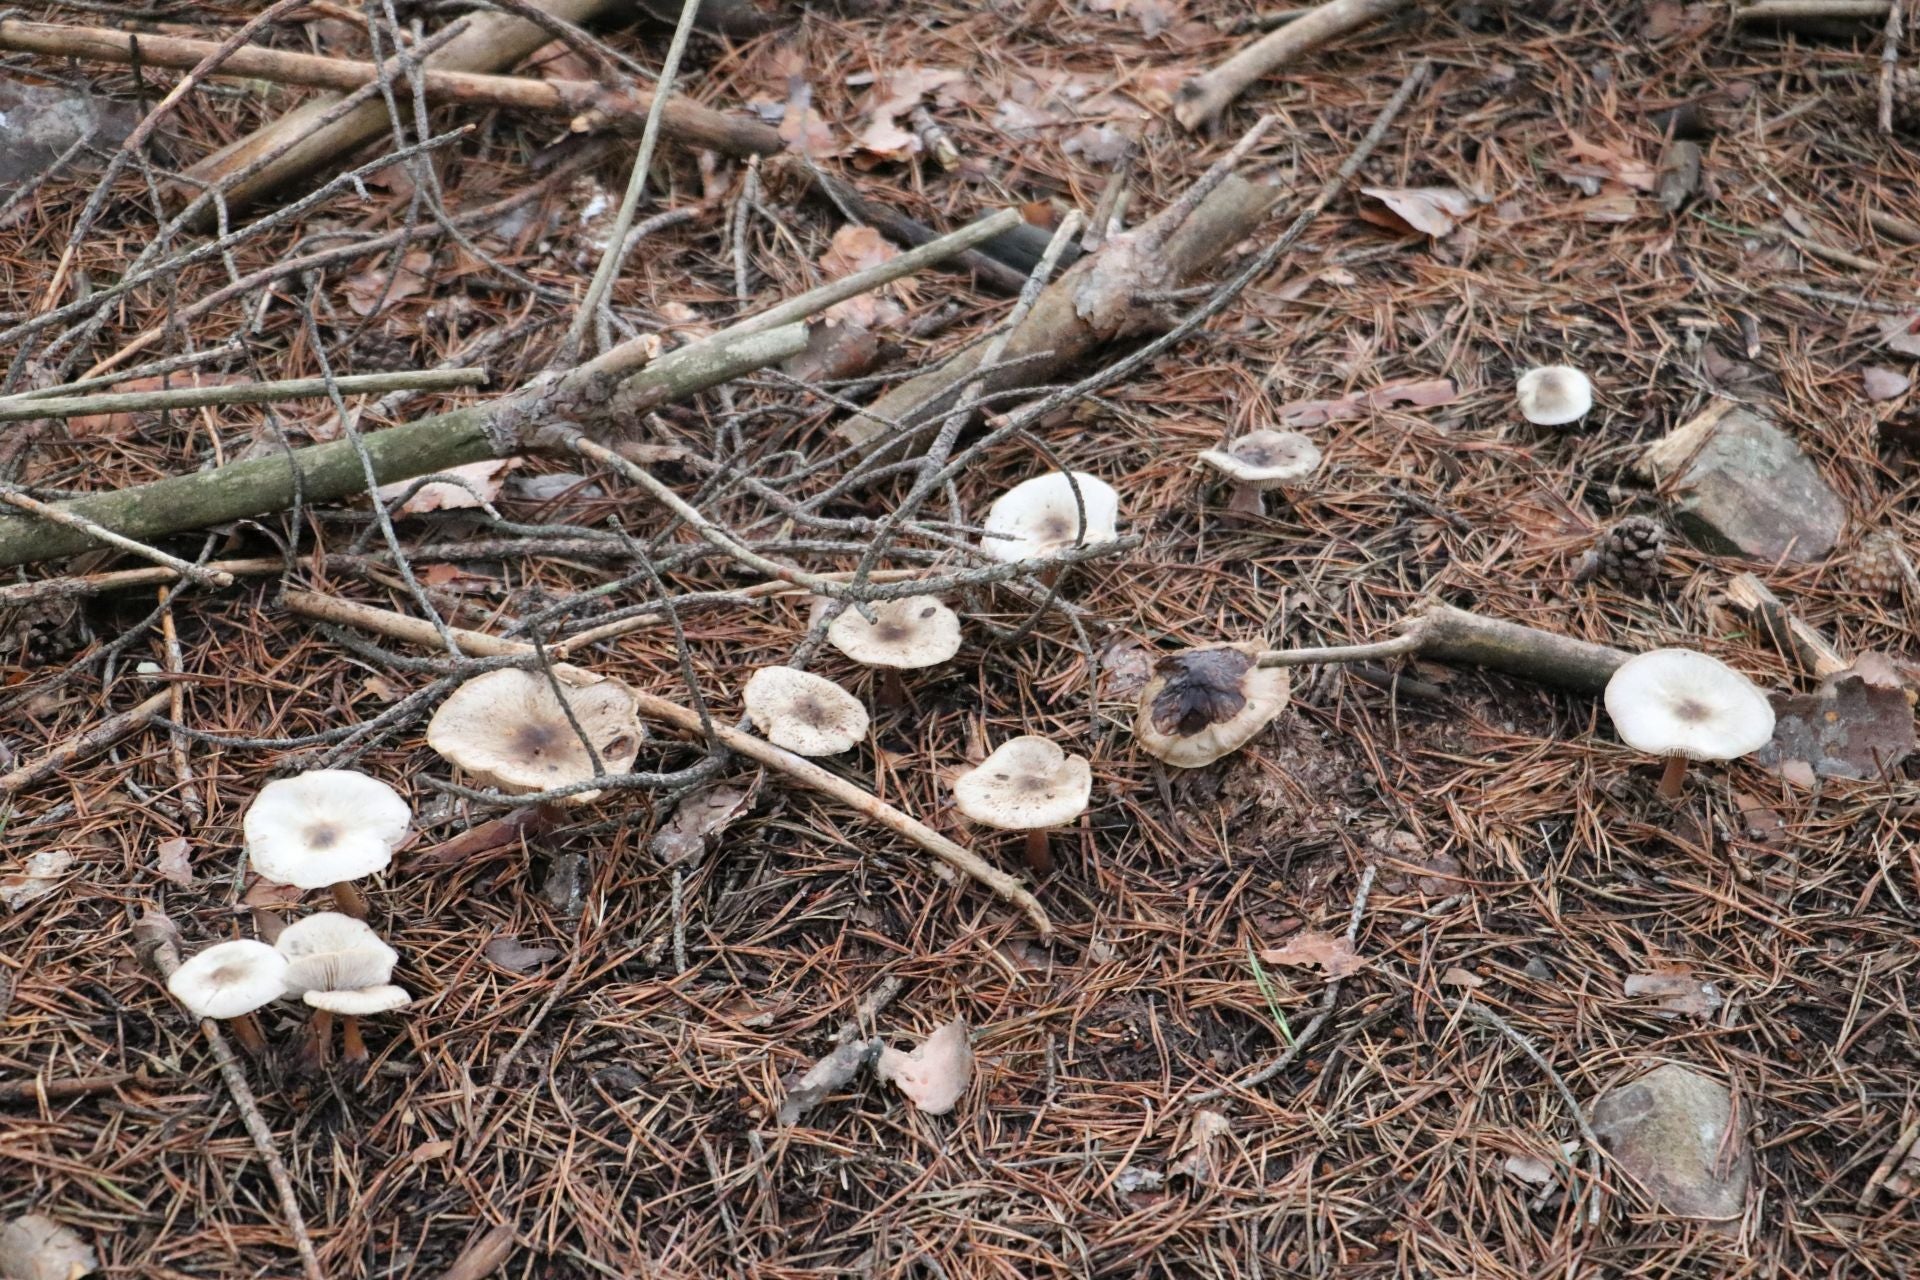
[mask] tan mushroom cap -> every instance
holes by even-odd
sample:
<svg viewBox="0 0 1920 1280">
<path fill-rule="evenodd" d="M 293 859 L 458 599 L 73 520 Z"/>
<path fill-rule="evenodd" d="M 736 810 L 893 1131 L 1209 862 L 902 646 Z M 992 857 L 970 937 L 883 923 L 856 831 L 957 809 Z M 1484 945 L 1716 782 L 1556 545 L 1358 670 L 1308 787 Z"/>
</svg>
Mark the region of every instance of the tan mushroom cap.
<svg viewBox="0 0 1920 1280">
<path fill-rule="evenodd" d="M 774 745 L 803 756 L 824 756 L 845 752 L 866 736 L 869 725 L 868 711 L 855 696 L 831 680 L 787 666 L 763 666 L 750 677 L 744 689 L 744 703 L 750 719 Z"/>
<path fill-rule="evenodd" d="M 1049 556 L 1082 542 L 1092 545 L 1116 538 L 1120 497 L 1110 484 L 1089 473 L 1055 471 L 1036 476 L 1006 491 L 993 503 L 984 521 L 981 551 L 993 559 L 1010 562 Z M 1084 537 L 1078 537 L 1082 510 L 1085 517 Z"/>
<path fill-rule="evenodd" d="M 544 673 L 511 668 L 484 674 L 462 684 L 440 705 L 428 727 L 427 742 L 441 757 L 482 782 L 510 794 L 534 793 L 587 781 L 594 776 L 593 763 Z M 582 686 L 565 686 L 568 706 L 596 749 L 607 774 L 629 771 L 647 734 L 637 716 L 634 691 L 618 680 L 606 679 Z M 592 790 L 564 798 L 567 804 L 585 803 L 601 794 Z"/>
<path fill-rule="evenodd" d="M 959 616 L 936 597 L 923 595 L 875 603 L 871 607 L 875 619 L 870 622 L 851 607 L 842 612 L 828 628 L 827 640 L 847 657 L 867 666 L 904 669 L 931 667 L 951 660 L 962 642 Z"/>
<path fill-rule="evenodd" d="M 242 830 L 251 867 L 267 880 L 304 889 L 316 889 L 361 878 L 386 868 L 394 850 L 406 837 L 413 819 L 409 805 L 391 786 L 353 770 L 314 770 L 266 784 L 243 815 Z"/>
<path fill-rule="evenodd" d="M 1188 649 L 1162 659 L 1155 675 L 1141 691 L 1134 726 L 1136 739 L 1147 753 L 1175 767 L 1198 769 L 1241 748 L 1284 709 L 1290 699 L 1290 677 L 1287 668 L 1256 666 L 1262 647 L 1255 642 Z"/>
<path fill-rule="evenodd" d="M 1233 439 L 1225 450 L 1211 449 L 1198 454 L 1199 459 L 1244 487 L 1257 490 L 1280 488 L 1303 479 L 1318 469 L 1322 459 L 1321 451 L 1311 439 L 1301 433 L 1261 430 Z"/>
<path fill-rule="evenodd" d="M 1535 425 L 1566 425 L 1578 420 L 1591 410 L 1593 402 L 1592 383 L 1584 372 L 1570 366 L 1559 365 L 1532 368 L 1517 381 L 1517 399 L 1522 416 Z"/>
<path fill-rule="evenodd" d="M 299 996 L 310 990 L 358 989 L 387 983 L 399 956 L 365 922 L 337 912 L 319 912 L 288 925 L 275 941 L 275 949 L 286 961 L 284 981 L 287 996 Z"/>
<path fill-rule="evenodd" d="M 223 1019 L 237 1018 L 269 1003 L 286 993 L 283 982 L 288 963 L 283 956 L 270 945 L 254 940 L 236 940 L 212 945 L 184 961 L 167 980 L 168 991 L 196 1017 Z"/>
<path fill-rule="evenodd" d="M 328 1012 L 350 1017 L 364 1017 L 386 1012 L 406 1006 L 413 999 L 408 992 L 396 985 L 382 984 L 364 988 L 340 990 L 310 990 L 304 993 L 303 999 L 309 1006 Z"/>
<path fill-rule="evenodd" d="M 956 779 L 953 785 L 956 807 L 969 819 L 993 827 L 1010 830 L 1037 830 L 1065 825 L 1087 810 L 1091 791 L 1091 767 L 1086 758 L 1068 753 L 1049 738 L 1028 734 L 1005 741 L 974 769 Z"/>
</svg>

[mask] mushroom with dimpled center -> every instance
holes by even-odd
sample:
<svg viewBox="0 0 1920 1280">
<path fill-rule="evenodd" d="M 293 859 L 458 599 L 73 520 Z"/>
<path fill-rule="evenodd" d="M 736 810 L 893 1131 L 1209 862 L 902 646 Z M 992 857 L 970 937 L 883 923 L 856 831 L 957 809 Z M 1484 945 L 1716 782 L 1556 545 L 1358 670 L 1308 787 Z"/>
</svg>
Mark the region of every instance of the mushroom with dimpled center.
<svg viewBox="0 0 1920 1280">
<path fill-rule="evenodd" d="M 1685 649 L 1659 649 L 1631 657 L 1614 672 L 1604 692 L 1605 706 L 1623 742 L 1636 749 L 1665 758 L 1666 762 L 1658 792 L 1664 799 L 1678 798 L 1689 760 L 1731 760 L 1758 750 L 1771 739 L 1776 716 L 1765 694 L 1746 676 L 1708 655 Z"/>
<path fill-rule="evenodd" d="M 1262 430 L 1235 438 L 1225 449 L 1209 449 L 1198 454 L 1199 460 L 1234 482 L 1229 509 L 1242 514 L 1264 515 L 1264 492 L 1283 488 L 1306 478 L 1320 467 L 1322 452 L 1308 437 L 1300 433 Z"/>
<path fill-rule="evenodd" d="M 509 668 L 480 675 L 462 684 L 438 708 L 428 727 L 427 743 L 441 757 L 485 784 L 509 794 L 536 793 L 586 782 L 597 776 L 594 755 L 606 774 L 624 773 L 632 767 L 646 733 L 637 716 L 637 700 L 629 686 L 610 678 L 583 685 L 565 686 L 565 707 L 545 673 Z M 599 790 L 587 790 L 563 797 L 563 804 L 582 804 L 599 796 Z M 591 754 L 581 736 L 582 729 L 594 748 Z"/>
<path fill-rule="evenodd" d="M 231 1021 L 237 1036 L 248 1049 L 258 1054 L 266 1047 L 254 1011 L 285 994 L 284 978 L 288 962 L 275 948 L 256 940 L 236 940 L 212 945 L 184 961 L 167 980 L 168 991 L 196 1017 Z"/>
<path fill-rule="evenodd" d="M 1520 411 L 1526 420 L 1537 425 L 1566 425 L 1577 421 L 1591 410 L 1593 403 L 1592 385 L 1587 376 L 1576 368 L 1560 365 L 1532 368 L 1519 378 L 1516 389 Z"/>
<path fill-rule="evenodd" d="M 992 504 L 983 523 L 982 552 L 994 559 L 1011 562 L 1050 556 L 1079 544 L 1098 544 L 1116 538 L 1120 495 L 1103 480 L 1086 472 L 1055 472 L 1038 475 L 1007 490 Z"/>
<path fill-rule="evenodd" d="M 791 667 L 778 665 L 760 668 L 749 678 L 744 691 L 745 708 L 752 722 L 774 745 L 803 756 L 827 756 L 847 751 L 866 736 L 870 722 L 866 708 L 851 693 L 829 679 Z"/>
<path fill-rule="evenodd" d="M 899 671 L 931 667 L 950 661 L 962 641 L 959 617 L 934 595 L 920 595 L 870 604 L 871 622 L 855 608 L 846 609 L 828 626 L 827 641 L 853 661 L 878 669 L 882 677 L 881 703 L 896 707 L 905 699 Z"/>
<path fill-rule="evenodd" d="M 1027 858 L 1030 867 L 1040 875 L 1051 869 L 1047 830 L 1069 823 L 1087 810 L 1091 791 L 1091 767 L 1086 758 L 1068 753 L 1051 739 L 1035 734 L 1008 739 L 972 770 L 958 777 L 953 784 L 956 807 L 967 817 L 990 827 L 1027 832 Z"/>
<path fill-rule="evenodd" d="M 252 868 L 265 879 L 303 889 L 331 888 L 340 909 L 363 917 L 367 903 L 350 882 L 383 870 L 390 863 L 394 849 L 407 837 L 413 819 L 409 805 L 391 786 L 352 770 L 316 770 L 267 783 L 243 815 L 242 830 Z"/>
</svg>

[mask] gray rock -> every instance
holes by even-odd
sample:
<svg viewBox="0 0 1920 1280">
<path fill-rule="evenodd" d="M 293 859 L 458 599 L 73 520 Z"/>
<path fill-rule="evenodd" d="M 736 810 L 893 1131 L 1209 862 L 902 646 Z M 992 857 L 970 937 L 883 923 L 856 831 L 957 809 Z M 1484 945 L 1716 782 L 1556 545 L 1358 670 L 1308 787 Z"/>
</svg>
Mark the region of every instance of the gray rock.
<svg viewBox="0 0 1920 1280">
<path fill-rule="evenodd" d="M 1797 444 L 1764 416 L 1748 408 L 1723 400 L 1647 448 L 1641 462 L 1641 471 L 1660 484 L 1673 503 L 1675 522 L 1702 549 L 1764 561 L 1812 562 L 1823 558 L 1837 543 L 1845 526 L 1845 506 Z"/>
<path fill-rule="evenodd" d="M 1662 1209 L 1677 1216 L 1718 1220 L 1732 1227 L 1743 1212 L 1752 1171 L 1752 1151 L 1735 1119 L 1729 1090 L 1714 1080 L 1679 1064 L 1665 1064 L 1600 1096 L 1592 1105 L 1590 1121 L 1595 1134 L 1618 1167 L 1634 1179 Z"/>
<path fill-rule="evenodd" d="M 0 80 L 0 198 L 37 175 L 80 138 L 90 136 L 94 147 L 109 151 L 118 146 L 138 118 L 132 108 L 66 88 L 34 85 Z"/>
</svg>

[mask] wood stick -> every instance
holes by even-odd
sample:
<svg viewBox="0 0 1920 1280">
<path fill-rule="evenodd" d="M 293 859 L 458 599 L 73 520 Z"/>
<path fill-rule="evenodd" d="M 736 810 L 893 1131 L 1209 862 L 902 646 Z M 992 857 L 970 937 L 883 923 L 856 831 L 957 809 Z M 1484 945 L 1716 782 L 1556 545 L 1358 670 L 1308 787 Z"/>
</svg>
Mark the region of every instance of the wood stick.
<svg viewBox="0 0 1920 1280">
<path fill-rule="evenodd" d="M 0 401 L 0 423 L 47 418 L 64 418 L 100 414 L 165 411 L 220 405 L 266 403 L 329 395 L 326 379 L 306 378 L 260 382 L 171 388 L 146 391 Z M 367 394 L 399 390 L 414 391 L 440 391 L 485 385 L 489 375 L 485 369 L 448 369 L 337 376 L 332 383 L 344 395 Z"/>
<path fill-rule="evenodd" d="M 14 508 L 37 520 L 64 530 L 78 538 L 111 546 L 161 565 L 202 586 L 221 588 L 232 584 L 231 576 L 208 570 L 103 526 L 82 513 L 43 502 L 8 488 L 0 488 L 0 503 Z"/>
<path fill-rule="evenodd" d="M 172 697 L 171 690 L 164 690 L 149 697 L 129 710 L 116 714 L 67 740 L 39 759 L 0 776 L 0 796 L 15 794 L 80 759 L 104 749 L 140 730 L 168 710 Z"/>
<path fill-rule="evenodd" d="M 1255 82 L 1292 60 L 1360 27 L 1410 6 L 1413 0 L 1331 0 L 1252 43 L 1216 67 L 1183 83 L 1175 96 L 1174 115 L 1182 126 L 1194 131 L 1214 120 L 1223 110 Z"/>
<path fill-rule="evenodd" d="M 1889 0 L 1758 0 L 1758 2 L 1735 10 L 1732 16 L 1737 23 L 1751 23 L 1808 20 L 1866 20 L 1883 18 L 1891 5 Z"/>
<path fill-rule="evenodd" d="M 716 721 L 711 722 L 715 736 L 728 749 L 842 803 L 868 819 L 905 838 L 1021 909 L 1044 937 L 1053 929 L 1044 907 L 1012 876 L 860 787 L 806 759 Z M 379 608 L 294 589 L 285 594 L 286 607 L 296 614 L 334 623 L 342 623 L 432 649 L 440 648 L 440 634 L 429 622 Z M 705 732 L 698 712 L 652 694 L 636 691 L 639 713 L 697 735 Z M 533 645 L 468 630 L 452 630 L 463 650 L 474 656 L 516 656 L 533 654 Z M 557 662 L 552 668 L 558 677 L 576 682 L 598 679 L 582 669 Z"/>
<path fill-rule="evenodd" d="M 134 1079 L 133 1073 L 121 1072 L 101 1075 L 55 1079 L 36 1077 L 32 1079 L 0 1082 L 0 1103 L 34 1103 L 41 1100 L 58 1101 L 91 1096 L 111 1091 Z"/>
<path fill-rule="evenodd" d="M 1798 617 L 1753 573 L 1741 573 L 1729 582 L 1726 593 L 1729 602 L 1757 619 L 1779 649 L 1796 657 L 1815 675 L 1822 678 L 1848 670 L 1853 660 L 1830 642 L 1815 628 Z"/>
</svg>

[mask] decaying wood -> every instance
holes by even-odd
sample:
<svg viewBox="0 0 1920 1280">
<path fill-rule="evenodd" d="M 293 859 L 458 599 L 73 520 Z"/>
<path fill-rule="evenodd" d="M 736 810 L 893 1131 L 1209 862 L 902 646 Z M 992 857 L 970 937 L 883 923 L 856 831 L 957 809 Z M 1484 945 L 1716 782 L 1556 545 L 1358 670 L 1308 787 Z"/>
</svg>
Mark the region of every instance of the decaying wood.
<svg viewBox="0 0 1920 1280">
<path fill-rule="evenodd" d="M 58 745 L 45 755 L 0 776 L 0 797 L 15 794 L 81 759 L 105 749 L 139 731 L 166 712 L 173 697 L 168 690 L 152 695 L 130 709 L 112 716 Z"/>
<path fill-rule="evenodd" d="M 47 396 L 0 400 L 0 423 L 105 414 L 166 411 L 221 405 L 268 403 L 327 396 L 332 389 L 343 395 L 374 394 L 397 390 L 442 391 L 485 385 L 488 375 L 484 369 L 449 369 L 339 376 L 330 385 L 326 379 L 312 378 L 198 386 L 78 396 Z"/>
<path fill-rule="evenodd" d="M 1850 669 L 1853 661 L 1816 629 L 1797 616 L 1753 573 L 1741 573 L 1729 582 L 1726 592 L 1728 601 L 1744 612 L 1757 618 L 1780 650 L 1797 658 L 1817 677 L 1825 677 Z"/>
<path fill-rule="evenodd" d="M 1295 58 L 1371 22 L 1409 7 L 1412 0 L 1330 0 L 1249 45 L 1218 66 L 1185 82 L 1178 91 L 1173 111 L 1178 122 L 1191 131 L 1211 122 L 1254 83 Z"/>
<path fill-rule="evenodd" d="M 711 728 L 720 745 L 839 802 L 929 852 L 946 865 L 978 882 L 1025 913 L 1043 937 L 1052 933 L 1050 917 L 1035 897 L 1014 877 L 869 792 L 813 762 L 714 720 Z M 428 648 L 440 648 L 442 635 L 428 621 L 307 591 L 288 591 L 285 605 L 295 614 L 354 626 Z M 699 712 L 654 695 L 636 691 L 639 714 L 696 735 L 706 732 Z M 525 656 L 535 652 L 532 645 L 470 630 L 456 629 L 452 633 L 464 651 L 475 656 Z M 551 668 L 560 679 L 593 679 L 580 669 L 560 662 Z"/>
</svg>

